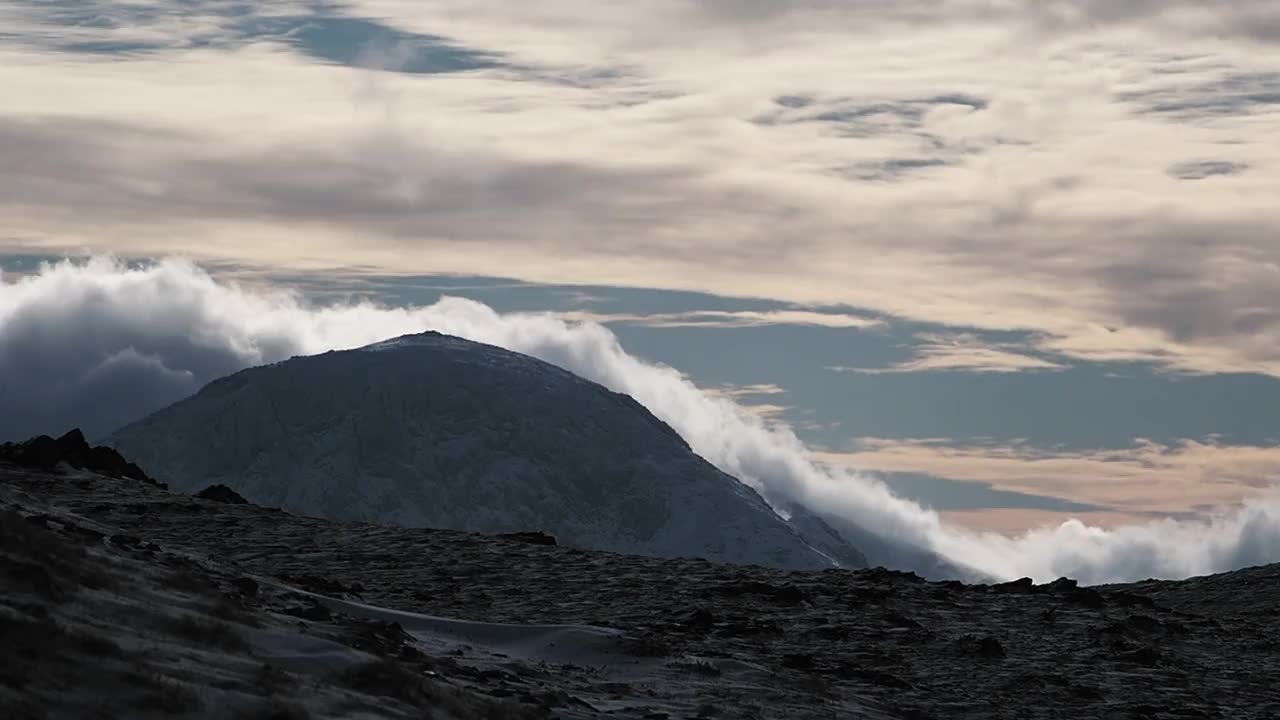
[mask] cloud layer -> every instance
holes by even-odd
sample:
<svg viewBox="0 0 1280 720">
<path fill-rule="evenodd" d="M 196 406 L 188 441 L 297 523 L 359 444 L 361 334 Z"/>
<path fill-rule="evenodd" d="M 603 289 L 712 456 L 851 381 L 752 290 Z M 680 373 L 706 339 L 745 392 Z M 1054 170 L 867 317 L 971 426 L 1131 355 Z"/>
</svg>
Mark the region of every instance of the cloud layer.
<svg viewBox="0 0 1280 720">
<path fill-rule="evenodd" d="M 925 548 L 953 562 L 1004 578 L 1028 575 L 1045 580 L 1064 574 L 1091 581 L 1185 576 L 1280 560 L 1280 499 L 1269 495 L 1201 521 L 1171 521 L 1105 530 L 1073 521 L 1013 538 L 949 528 L 936 514 L 895 496 L 875 478 L 821 464 L 788 428 L 743 409 L 724 393 L 702 392 L 677 371 L 628 355 L 610 331 L 595 323 L 570 321 L 548 314 L 499 314 L 477 302 L 448 297 L 426 307 L 389 308 L 370 304 L 315 306 L 282 289 L 251 289 L 217 281 L 193 265 L 175 260 L 131 268 L 98 258 L 86 264 L 60 263 L 21 277 L 0 277 L 0 436 L 60 430 L 73 423 L 104 429 L 190 392 L 212 378 L 240 367 L 331 349 L 353 347 L 400 334 L 432 329 L 532 354 L 632 396 L 678 430 L 701 455 L 754 488 L 779 507 L 802 503 L 841 527 L 869 532 L 887 543 L 875 559 L 890 566 L 908 562 L 904 547 Z"/>
<path fill-rule="evenodd" d="M 217 3 L 0 0 L 0 84 L 24 102 L 0 107 L 0 212 L 8 246 L 162 255 L 172 253 L 261 264 L 514 276 L 529 280 L 677 288 L 817 305 L 839 304 L 928 323 L 1031 333 L 1041 354 L 1070 359 L 1141 361 L 1190 372 L 1280 372 L 1280 217 L 1273 191 L 1280 182 L 1280 30 L 1272 0 L 1027 0 L 675 0 L 596 4 L 551 0 L 527 7 L 502 0 L 355 0 L 348 2 Z M 1019 368 L 1017 356 L 940 347 L 917 367 Z"/>
</svg>

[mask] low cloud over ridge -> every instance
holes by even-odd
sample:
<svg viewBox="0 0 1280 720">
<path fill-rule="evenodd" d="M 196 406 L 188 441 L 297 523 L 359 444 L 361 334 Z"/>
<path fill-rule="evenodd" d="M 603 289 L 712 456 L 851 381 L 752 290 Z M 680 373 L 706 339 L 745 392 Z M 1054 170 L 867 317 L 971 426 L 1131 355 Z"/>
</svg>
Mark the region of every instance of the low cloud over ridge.
<svg viewBox="0 0 1280 720">
<path fill-rule="evenodd" d="M 26 276 L 0 276 L 0 439 L 58 430 L 77 423 L 100 433 L 197 390 L 205 382 L 243 367 L 331 349 L 352 348 L 397 335 L 432 329 L 534 355 L 634 397 L 677 430 L 708 460 L 744 481 L 779 506 L 799 503 L 819 510 L 837 526 L 859 527 L 889 541 L 875 561 L 890 565 L 907 562 L 895 547 L 926 548 L 953 562 L 1001 577 L 1031 576 L 1043 581 L 1064 574 L 1092 582 L 1195 575 L 1280 560 L 1280 497 L 1270 495 L 1202 522 L 1170 520 L 1106 530 L 1072 521 L 1012 538 L 946 526 L 937 514 L 893 495 L 880 481 L 858 473 L 822 467 L 789 428 L 763 420 L 724 395 L 701 391 L 674 369 L 651 364 L 628 354 L 609 330 L 595 323 L 568 321 L 550 314 L 500 314 L 477 302 L 450 297 L 426 307 L 392 308 L 366 303 L 315 307 L 289 291 L 251 289 L 217 280 L 190 263 L 173 260 L 131 268 L 113 260 L 97 259 L 84 263 L 59 262 Z"/>
</svg>

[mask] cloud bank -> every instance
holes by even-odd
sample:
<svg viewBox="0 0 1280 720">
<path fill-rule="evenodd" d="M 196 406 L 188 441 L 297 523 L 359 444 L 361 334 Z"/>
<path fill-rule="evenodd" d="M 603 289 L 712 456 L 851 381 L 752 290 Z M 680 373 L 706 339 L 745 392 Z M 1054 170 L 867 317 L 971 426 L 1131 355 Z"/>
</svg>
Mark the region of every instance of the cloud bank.
<svg viewBox="0 0 1280 720">
<path fill-rule="evenodd" d="M 87 262 L 44 265 L 35 274 L 0 276 L 0 438 L 85 425 L 100 433 L 195 391 L 205 382 L 240 368 L 328 350 L 356 347 L 393 336 L 432 329 L 534 355 L 633 397 L 678 430 L 702 456 L 757 490 L 778 507 L 803 504 L 842 528 L 870 533 L 886 542 L 873 559 L 889 566 L 911 564 L 909 547 L 931 551 L 954 563 L 1000 577 L 1031 576 L 1041 580 L 1067 575 L 1094 582 L 1195 575 L 1280 560 L 1280 498 L 1272 495 L 1220 513 L 1205 521 L 1170 521 L 1106 530 L 1072 521 L 1012 538 L 949 527 L 933 512 L 895 496 L 875 478 L 821 464 L 788 428 L 744 409 L 724 393 L 703 392 L 673 368 L 658 366 L 626 353 L 612 333 L 599 324 L 566 320 L 550 314 L 500 314 L 478 302 L 448 297 L 425 307 L 386 307 L 368 303 L 315 306 L 288 290 L 251 288 L 219 281 L 191 263 L 174 260 L 132 267 L 102 257 Z"/>
<path fill-rule="evenodd" d="M 249 264 L 512 276 L 527 280 L 685 289 L 819 306 L 841 304 L 926 323 L 1033 333 L 1036 356 L 1145 362 L 1178 371 L 1280 373 L 1280 215 L 1273 193 L 1280 180 L 1280 30 L 1274 0 L 1004 0 L 654 0 L 645 3 L 513 2 L 506 0 L 352 0 L 348 2 L 207 3 L 78 1 L 0 3 L 0 84 L 23 101 L 0 107 L 0 192 L 6 246 L 61 253 L 88 250 L 153 257 L 173 253 Z M 916 367 L 1018 367 L 1019 357 L 941 347 Z"/>
</svg>

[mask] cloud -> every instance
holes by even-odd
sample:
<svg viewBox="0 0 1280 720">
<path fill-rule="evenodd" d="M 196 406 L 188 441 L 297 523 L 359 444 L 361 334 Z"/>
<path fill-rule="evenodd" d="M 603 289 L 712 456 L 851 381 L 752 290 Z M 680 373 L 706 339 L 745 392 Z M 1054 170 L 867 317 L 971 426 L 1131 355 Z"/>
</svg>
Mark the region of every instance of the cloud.
<svg viewBox="0 0 1280 720">
<path fill-rule="evenodd" d="M 1271 199 L 1280 169 L 1280 104 L 1274 98 L 1277 24 L 1270 0 L 1221 3 L 1066 0 L 1044 3 L 937 0 L 781 1 L 659 0 L 641 5 L 438 0 L 241 4 L 79 1 L 0 5 L 0 84 L 24 102 L 0 109 L 0 165 L 11 170 L 0 190 L 6 233 L 30 248 L 146 255 L 180 254 L 244 264 L 515 276 L 529 281 L 656 287 L 775 299 L 812 307 L 839 305 L 928 323 L 1035 333 L 1045 354 L 1157 364 L 1176 372 L 1280 372 L 1280 327 L 1275 320 L 1280 213 Z"/>
<path fill-rule="evenodd" d="M 1280 483 L 1280 446 L 1227 445 L 1216 439 L 1188 439 L 1166 444 L 1142 439 L 1125 448 L 1076 450 L 1038 448 L 1022 443 L 961 444 L 949 439 L 859 438 L 855 449 L 845 452 L 819 452 L 814 455 L 822 461 L 873 472 L 918 473 L 956 480 L 985 482 L 998 489 L 1033 494 L 1046 494 L 1079 502 L 1104 504 L 1108 509 L 1130 513 L 1177 513 L 1194 506 L 1219 507 L 1262 495 Z"/>
<path fill-rule="evenodd" d="M 777 325 L 793 325 L 851 329 L 868 329 L 884 326 L 884 320 L 847 313 L 825 312 L 801 310 L 733 311 L 696 310 L 671 313 L 635 314 L 631 313 L 601 313 L 582 311 L 568 311 L 560 313 L 565 319 L 574 320 L 668 328 L 685 327 L 715 327 L 728 328 L 759 327 Z"/>
<path fill-rule="evenodd" d="M 1245 163 L 1215 160 L 1205 160 L 1201 161 L 1192 161 L 1176 164 L 1170 167 L 1167 172 L 1172 176 L 1184 180 L 1199 180 L 1211 177 L 1236 175 L 1247 170 L 1249 166 Z"/>
<path fill-rule="evenodd" d="M 765 401 L 764 398 L 780 396 L 786 393 L 785 389 L 775 384 L 762 383 L 747 385 L 725 385 L 702 389 L 708 396 L 728 398 L 742 409 L 768 421 L 783 421 L 790 407 L 772 402 Z"/>
<path fill-rule="evenodd" d="M 477 302 L 448 297 L 430 306 L 392 308 L 368 304 L 314 306 L 283 290 L 256 290 L 217 281 L 191 264 L 173 260 L 131 268 L 100 258 L 86 264 L 61 263 L 15 279 L 0 276 L 0 392 L 6 400 L 2 435 L 94 422 L 102 427 L 184 394 L 200 384 L 237 367 L 336 348 L 349 348 L 400 334 L 432 329 L 529 353 L 632 396 L 679 431 L 699 453 L 782 507 L 801 503 L 850 533 L 858 529 L 884 541 L 874 559 L 891 566 L 910 563 L 916 547 L 932 551 L 950 560 L 1000 577 L 1070 575 L 1089 581 L 1185 576 L 1280 560 L 1280 498 L 1267 494 L 1201 521 L 1168 521 L 1104 530 L 1073 521 L 1013 538 L 970 531 L 945 524 L 937 514 L 893 495 L 882 482 L 856 472 L 823 464 L 786 426 L 766 422 L 728 399 L 701 391 L 674 369 L 652 365 L 629 355 L 611 332 L 598 324 L 569 322 L 550 314 L 500 314 Z"/>
<path fill-rule="evenodd" d="M 832 371 L 871 374 L 952 371 L 967 372 L 1007 373 L 1034 370 L 1061 370 L 1067 366 L 1026 353 L 1032 349 L 1016 343 L 998 343 L 986 341 L 971 333 L 946 334 L 936 333 L 916 334 L 918 343 L 912 343 L 913 359 L 882 368 L 865 368 L 841 366 L 830 366 L 825 368 Z"/>
</svg>

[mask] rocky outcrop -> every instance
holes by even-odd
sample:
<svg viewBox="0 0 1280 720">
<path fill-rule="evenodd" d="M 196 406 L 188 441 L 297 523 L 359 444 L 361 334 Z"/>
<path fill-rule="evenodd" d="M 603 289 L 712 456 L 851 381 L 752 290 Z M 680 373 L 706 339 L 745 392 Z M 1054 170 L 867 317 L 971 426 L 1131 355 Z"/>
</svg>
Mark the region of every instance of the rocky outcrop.
<svg viewBox="0 0 1280 720">
<path fill-rule="evenodd" d="M 194 497 L 207 500 L 230 504 L 247 504 L 248 500 L 232 489 L 225 485 L 221 484 L 214 484 L 195 494 Z"/>
<path fill-rule="evenodd" d="M 79 428 L 73 429 L 56 439 L 46 435 L 42 435 L 23 442 L 0 444 L 0 459 L 22 467 L 47 470 L 57 469 L 61 465 L 119 478 L 125 478 L 165 486 L 150 477 L 136 464 L 128 461 L 113 448 L 104 446 L 91 446 Z"/>
<path fill-rule="evenodd" d="M 527 544 L 547 546 L 556 546 L 558 543 L 555 537 L 545 533 L 536 531 L 530 532 L 520 532 L 499 534 L 497 537 L 503 539 Z"/>
</svg>

